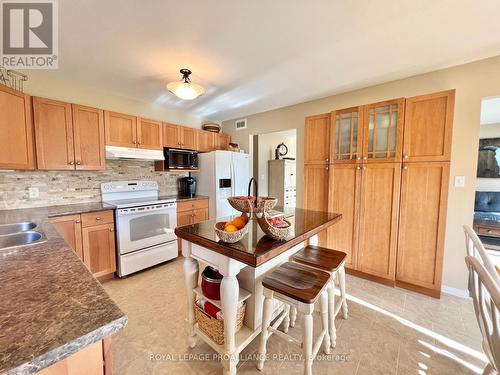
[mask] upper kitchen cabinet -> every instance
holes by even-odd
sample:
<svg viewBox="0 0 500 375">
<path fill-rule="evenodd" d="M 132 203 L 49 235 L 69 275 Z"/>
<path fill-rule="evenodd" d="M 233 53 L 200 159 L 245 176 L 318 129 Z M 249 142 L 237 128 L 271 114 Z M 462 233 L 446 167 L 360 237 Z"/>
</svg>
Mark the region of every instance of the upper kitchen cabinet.
<svg viewBox="0 0 500 375">
<path fill-rule="evenodd" d="M 364 106 L 363 145 L 363 153 L 362 160 L 369 162 L 396 162 L 401 161 L 402 155 L 403 129 L 405 98 L 401 98 L 372 104 Z"/>
<path fill-rule="evenodd" d="M 126 147 L 136 147 L 137 143 L 137 117 L 113 112 L 106 111 L 104 112 L 105 120 L 105 125 L 106 145 Z"/>
<path fill-rule="evenodd" d="M 142 118 L 138 118 L 137 123 L 137 147 L 146 149 L 159 150 L 163 150 L 163 126 L 162 122 L 158 121 L 144 119 Z"/>
<path fill-rule="evenodd" d="M 450 161 L 451 141 L 454 108 L 455 90 L 450 90 L 426 95 L 418 96 L 406 99 L 403 154 L 403 160 L 408 162 L 429 161 Z"/>
<path fill-rule="evenodd" d="M 328 164 L 330 161 L 330 113 L 319 115 L 306 117 L 305 124 L 305 137 L 304 152 L 305 164 Z"/>
<path fill-rule="evenodd" d="M 0 147 L 0 169 L 34 169 L 35 165 L 34 160 L 34 147 L 31 98 L 27 95 L 0 84 L 0 138 L 2 141 L 2 147 Z"/>
<path fill-rule="evenodd" d="M 37 164 L 38 169 L 47 170 L 75 170 L 75 159 L 73 137 L 73 130 L 71 104 L 53 100 L 37 97 L 33 97 L 36 148 Z"/>
<path fill-rule="evenodd" d="M 197 129 L 186 127 L 179 127 L 183 130 L 181 132 L 182 134 L 181 147 L 185 149 L 196 150 L 198 147 L 198 138 Z"/>
<path fill-rule="evenodd" d="M 198 149 L 198 135 L 196 129 L 168 123 L 163 123 L 163 143 L 164 147 L 179 148 L 194 150 Z"/>
<path fill-rule="evenodd" d="M 217 133 L 219 134 L 215 134 L 215 148 L 218 150 L 228 150 L 230 141 L 230 135 L 222 133 Z"/>
<path fill-rule="evenodd" d="M 101 170 L 105 169 L 105 146 L 104 115 L 102 110 L 73 104 L 72 109 L 74 148 L 75 168 L 78 170 Z"/>
<path fill-rule="evenodd" d="M 181 139 L 180 141 L 181 135 L 179 134 L 180 130 L 178 125 L 166 123 L 163 123 L 163 143 L 164 147 L 174 148 L 178 148 L 180 147 Z"/>
<path fill-rule="evenodd" d="M 332 154 L 330 158 L 334 163 L 349 163 L 361 161 L 362 157 L 362 134 L 362 107 L 353 107 L 351 108 L 333 111 L 331 117 L 332 127 L 331 148 Z"/>
<path fill-rule="evenodd" d="M 198 134 L 197 133 L 198 139 L 198 146 L 197 150 L 200 152 L 209 152 L 215 149 L 215 135 L 214 133 L 202 130 L 197 130 Z"/>
</svg>

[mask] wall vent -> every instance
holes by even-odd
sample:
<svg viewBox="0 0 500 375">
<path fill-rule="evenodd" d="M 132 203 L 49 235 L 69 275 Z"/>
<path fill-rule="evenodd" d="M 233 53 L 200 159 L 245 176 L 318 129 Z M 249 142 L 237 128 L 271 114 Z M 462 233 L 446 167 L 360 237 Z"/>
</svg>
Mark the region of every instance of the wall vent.
<svg viewBox="0 0 500 375">
<path fill-rule="evenodd" d="M 236 130 L 246 129 L 247 127 L 247 119 L 240 119 L 235 121 L 235 126 Z"/>
</svg>

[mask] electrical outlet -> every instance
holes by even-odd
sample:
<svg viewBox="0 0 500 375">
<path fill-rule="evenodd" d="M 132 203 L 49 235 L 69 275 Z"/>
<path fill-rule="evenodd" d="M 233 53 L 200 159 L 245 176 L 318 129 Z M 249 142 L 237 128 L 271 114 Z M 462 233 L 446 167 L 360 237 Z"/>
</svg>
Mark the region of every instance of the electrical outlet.
<svg viewBox="0 0 500 375">
<path fill-rule="evenodd" d="M 455 176 L 454 182 L 454 186 L 457 187 L 461 188 L 465 187 L 465 176 Z"/>
<path fill-rule="evenodd" d="M 39 188 L 35 187 L 30 187 L 32 188 L 28 188 L 29 198 L 33 199 L 34 198 L 38 198 L 39 196 Z"/>
</svg>

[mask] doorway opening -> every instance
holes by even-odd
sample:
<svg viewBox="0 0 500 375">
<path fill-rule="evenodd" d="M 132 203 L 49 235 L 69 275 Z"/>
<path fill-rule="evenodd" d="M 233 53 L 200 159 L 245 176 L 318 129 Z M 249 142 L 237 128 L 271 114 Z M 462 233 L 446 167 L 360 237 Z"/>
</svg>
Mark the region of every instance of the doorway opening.
<svg viewBox="0 0 500 375">
<path fill-rule="evenodd" d="M 278 206 L 285 207 L 296 207 L 296 128 L 287 130 L 253 135 L 252 162 L 253 160 L 253 176 L 257 179 L 260 196 L 271 196 L 278 199 Z"/>
</svg>

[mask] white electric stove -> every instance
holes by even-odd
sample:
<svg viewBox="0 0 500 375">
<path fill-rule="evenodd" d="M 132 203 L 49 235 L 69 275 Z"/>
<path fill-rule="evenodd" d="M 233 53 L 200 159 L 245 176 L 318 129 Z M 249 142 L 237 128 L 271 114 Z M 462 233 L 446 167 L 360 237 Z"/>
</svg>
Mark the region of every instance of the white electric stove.
<svg viewBox="0 0 500 375">
<path fill-rule="evenodd" d="M 173 259 L 178 256 L 177 238 L 174 232 L 176 225 L 176 199 L 158 199 L 158 182 L 146 180 L 129 180 L 127 181 L 115 181 L 101 184 L 102 201 L 115 207 L 115 217 L 117 237 L 117 251 L 118 275 L 122 277 L 157 264 Z"/>
</svg>

